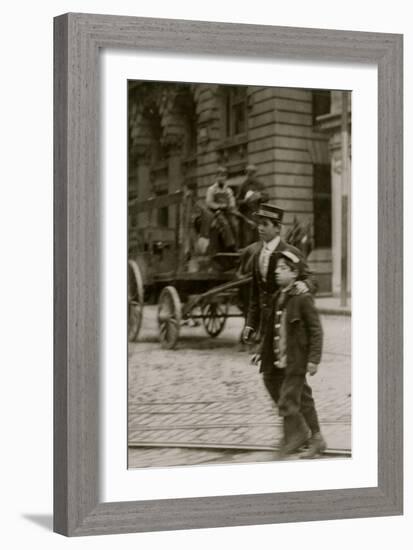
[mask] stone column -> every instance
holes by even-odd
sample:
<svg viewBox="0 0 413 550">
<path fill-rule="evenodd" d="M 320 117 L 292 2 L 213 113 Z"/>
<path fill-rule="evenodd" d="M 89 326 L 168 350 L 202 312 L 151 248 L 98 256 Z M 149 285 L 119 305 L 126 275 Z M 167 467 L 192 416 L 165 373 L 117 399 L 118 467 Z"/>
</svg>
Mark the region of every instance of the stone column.
<svg viewBox="0 0 413 550">
<path fill-rule="evenodd" d="M 183 188 L 182 159 L 183 136 L 178 134 L 174 135 L 169 134 L 163 138 L 163 145 L 165 148 L 167 153 L 168 171 L 168 193 L 170 194 Z M 176 206 L 171 206 L 169 209 L 169 228 L 176 228 Z"/>
<path fill-rule="evenodd" d="M 329 149 L 331 160 L 332 209 L 332 291 L 334 296 L 340 296 L 342 277 L 342 198 L 343 191 L 342 172 L 342 138 L 341 134 L 342 92 L 332 92 L 331 112 L 329 114 L 320 116 L 317 120 L 320 130 L 329 134 Z M 347 217 L 347 293 L 351 294 L 351 185 L 348 184 L 347 195 L 348 212 Z M 351 128 L 351 105 L 349 101 L 349 132 Z M 347 160 L 350 174 L 351 174 L 351 154 Z M 350 143 L 349 152 L 351 149 L 351 136 Z"/>
</svg>

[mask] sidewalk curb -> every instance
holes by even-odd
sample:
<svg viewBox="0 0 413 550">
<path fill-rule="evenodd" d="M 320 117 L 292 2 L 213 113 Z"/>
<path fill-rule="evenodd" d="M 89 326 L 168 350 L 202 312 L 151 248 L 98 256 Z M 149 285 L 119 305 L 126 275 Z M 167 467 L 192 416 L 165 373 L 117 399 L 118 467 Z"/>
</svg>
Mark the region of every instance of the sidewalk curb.
<svg viewBox="0 0 413 550">
<path fill-rule="evenodd" d="M 342 308 L 330 308 L 322 307 L 317 306 L 317 309 L 320 314 L 325 315 L 330 315 L 347 316 L 351 316 L 351 310 Z"/>
</svg>

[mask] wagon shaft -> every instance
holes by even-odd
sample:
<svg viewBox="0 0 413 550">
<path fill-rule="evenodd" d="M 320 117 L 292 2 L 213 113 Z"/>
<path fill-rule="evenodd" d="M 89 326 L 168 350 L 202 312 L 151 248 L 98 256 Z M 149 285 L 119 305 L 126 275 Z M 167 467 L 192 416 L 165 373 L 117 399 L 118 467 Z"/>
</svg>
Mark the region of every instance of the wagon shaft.
<svg viewBox="0 0 413 550">
<path fill-rule="evenodd" d="M 201 294 L 193 295 L 189 298 L 187 302 L 183 308 L 183 316 L 189 315 L 192 309 L 200 305 L 204 302 L 206 302 L 208 298 L 215 297 L 223 297 L 228 296 L 229 291 L 234 290 L 238 290 L 240 287 L 250 283 L 251 279 L 251 276 L 247 276 L 247 277 L 226 283 L 213 288 Z"/>
</svg>

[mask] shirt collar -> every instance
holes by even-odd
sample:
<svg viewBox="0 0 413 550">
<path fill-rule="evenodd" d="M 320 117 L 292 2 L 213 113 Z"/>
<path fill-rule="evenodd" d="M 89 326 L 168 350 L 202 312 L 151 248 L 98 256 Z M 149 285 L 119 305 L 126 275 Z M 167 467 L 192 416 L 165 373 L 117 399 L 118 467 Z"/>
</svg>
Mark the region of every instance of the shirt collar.
<svg viewBox="0 0 413 550">
<path fill-rule="evenodd" d="M 214 188 L 225 190 L 228 188 L 228 184 L 226 181 L 224 184 L 222 187 L 222 189 L 219 185 L 218 181 L 216 181 L 214 185 L 216 187 Z"/>
<path fill-rule="evenodd" d="M 268 242 L 264 243 L 264 247 L 272 253 L 277 247 L 280 241 L 280 237 L 279 235 L 275 237 L 275 238 Z"/>
</svg>

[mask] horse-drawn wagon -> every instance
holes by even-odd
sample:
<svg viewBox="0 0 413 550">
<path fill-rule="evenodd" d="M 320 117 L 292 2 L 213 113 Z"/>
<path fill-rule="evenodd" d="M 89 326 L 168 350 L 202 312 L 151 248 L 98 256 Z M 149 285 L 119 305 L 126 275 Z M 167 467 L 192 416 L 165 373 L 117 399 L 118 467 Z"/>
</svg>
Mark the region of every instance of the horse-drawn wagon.
<svg viewBox="0 0 413 550">
<path fill-rule="evenodd" d="M 241 274 L 238 268 L 240 252 L 218 252 L 208 247 L 199 234 L 197 222 L 200 212 L 198 203 L 191 189 L 186 188 L 169 194 L 131 203 L 129 207 L 131 220 L 144 216 L 144 223 L 129 229 L 128 276 L 128 341 L 136 341 L 141 330 L 145 302 L 157 303 L 157 317 L 159 338 L 162 348 L 173 349 L 178 341 L 180 329 L 183 324 L 197 325 L 201 322 L 209 336 L 216 337 L 222 332 L 229 317 L 243 317 L 243 292 L 247 291 L 250 276 Z"/>
</svg>

